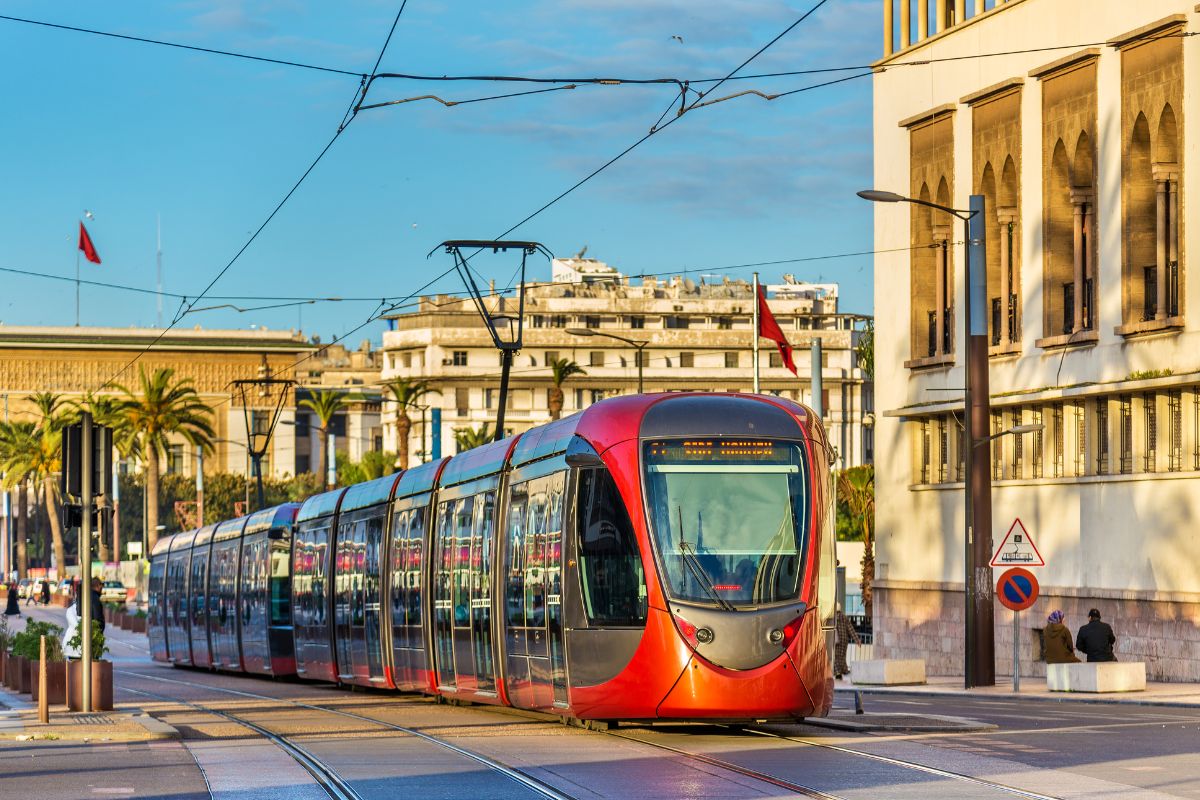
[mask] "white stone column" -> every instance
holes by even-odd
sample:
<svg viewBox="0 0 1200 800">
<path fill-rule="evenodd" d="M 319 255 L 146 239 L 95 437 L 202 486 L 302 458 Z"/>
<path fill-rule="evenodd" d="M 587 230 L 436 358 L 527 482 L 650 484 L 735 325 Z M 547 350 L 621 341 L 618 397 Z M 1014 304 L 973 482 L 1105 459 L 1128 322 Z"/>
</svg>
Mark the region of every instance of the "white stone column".
<svg viewBox="0 0 1200 800">
<path fill-rule="evenodd" d="M 938 33 L 944 30 L 947 26 L 947 0 L 936 0 L 935 13 L 936 17 L 934 21 L 933 32 Z"/>
<path fill-rule="evenodd" d="M 1183 282 L 1183 277 L 1179 268 L 1179 243 L 1178 220 L 1179 203 L 1178 194 L 1178 175 L 1173 175 L 1169 182 L 1169 189 L 1167 205 L 1168 219 L 1168 262 L 1176 264 L 1176 304 L 1180 310 L 1176 312 L 1181 314 L 1182 304 L 1179 300 L 1179 296 Z"/>
<path fill-rule="evenodd" d="M 922 41 L 929 37 L 929 0 L 918 0 L 918 35 L 917 40 Z"/>
<path fill-rule="evenodd" d="M 948 288 L 946 284 L 948 252 L 947 238 L 935 235 L 935 241 L 937 245 L 935 263 L 935 355 L 939 356 L 945 354 L 944 342 L 946 321 L 945 316 L 947 293 Z"/>
<path fill-rule="evenodd" d="M 910 46 L 912 37 L 911 20 L 911 0 L 900 0 L 901 4 L 900 9 L 900 23 L 901 33 L 900 40 L 902 49 L 906 48 Z"/>
<path fill-rule="evenodd" d="M 1084 203 L 1073 198 L 1073 281 L 1074 285 L 1073 298 L 1073 321 L 1071 333 L 1079 332 L 1083 327 L 1083 311 L 1085 267 L 1085 238 L 1084 234 L 1085 214 Z"/>
<path fill-rule="evenodd" d="M 964 21 L 966 13 L 966 0 L 954 0 L 954 24 L 960 24 Z"/>
</svg>

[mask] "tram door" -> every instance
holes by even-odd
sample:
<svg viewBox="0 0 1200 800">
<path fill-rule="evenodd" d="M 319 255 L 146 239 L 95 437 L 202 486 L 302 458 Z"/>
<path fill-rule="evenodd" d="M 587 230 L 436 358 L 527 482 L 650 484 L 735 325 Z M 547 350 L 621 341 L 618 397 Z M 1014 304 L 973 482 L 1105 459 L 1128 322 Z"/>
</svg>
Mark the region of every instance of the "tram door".
<svg viewBox="0 0 1200 800">
<path fill-rule="evenodd" d="M 529 708 L 549 708 L 568 704 L 562 599 L 563 519 L 565 472 L 556 473 L 513 483 L 506 534 L 504 574 L 507 675 L 507 692 L 514 705 Z"/>
<path fill-rule="evenodd" d="M 397 689 L 410 691 L 423 689 L 427 686 L 425 648 L 422 625 L 424 555 L 423 550 L 427 506 L 418 506 L 396 511 L 392 523 L 391 609 L 394 679 Z"/>
<path fill-rule="evenodd" d="M 439 504 L 435 543 L 434 604 L 434 640 L 439 688 L 452 688 L 460 693 L 495 694 L 495 672 L 491 626 L 490 572 L 495 532 L 495 490 L 449 499 Z"/>
<path fill-rule="evenodd" d="M 337 558 L 335 614 L 339 680 L 365 685 L 386 683 L 383 667 L 383 644 L 380 593 L 380 561 L 386 517 L 386 505 L 355 512 L 340 522 L 337 539 Z"/>
</svg>

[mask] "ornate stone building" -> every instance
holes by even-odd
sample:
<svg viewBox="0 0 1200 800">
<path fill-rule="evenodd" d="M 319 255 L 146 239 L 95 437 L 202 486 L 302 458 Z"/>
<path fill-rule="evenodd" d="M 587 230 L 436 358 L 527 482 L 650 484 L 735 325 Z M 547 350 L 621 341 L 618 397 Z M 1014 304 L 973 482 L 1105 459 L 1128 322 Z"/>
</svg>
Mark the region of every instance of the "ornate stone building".
<svg viewBox="0 0 1200 800">
<path fill-rule="evenodd" d="M 563 384 L 564 416 L 606 397 L 638 390 L 638 353 L 641 349 L 644 392 L 703 390 L 746 393 L 752 390 L 752 289 L 747 281 L 724 279 L 714 283 L 697 282 L 681 276 L 634 281 L 597 259 L 554 259 L 551 281 L 528 285 L 523 349 L 514 363 L 505 427 L 517 433 L 548 420 L 552 385 L 550 363 L 560 358 L 576 362 L 587 374 L 573 376 Z M 471 302 L 458 297 L 422 297 L 415 312 L 396 316 L 384 338 L 383 380 L 404 376 L 429 380 L 440 392 L 427 397 L 429 406 L 408 414 L 413 421 L 409 449 L 414 462 L 435 451 L 434 430 L 439 434 L 442 454 L 454 453 L 454 430 L 496 424 L 499 355 Z M 760 354 L 762 390 L 808 403 L 812 402 L 810 345 L 816 336 L 822 340 L 825 422 L 845 466 L 871 462 L 873 412 L 870 387 L 858 365 L 854 349 L 866 317 L 838 312 L 838 285 L 797 283 L 789 277 L 786 283 L 766 287 L 772 310 L 795 350 L 799 378 L 784 367 L 774 346 L 765 339 Z M 395 450 L 395 408 L 385 397 L 383 417 L 385 448 Z M 512 297 L 488 296 L 490 309 L 515 309 Z"/>
<path fill-rule="evenodd" d="M 1048 562 L 1039 572 L 1043 598 L 1022 618 L 1021 651 L 1026 674 L 1043 674 L 1037 632 L 1049 609 L 1062 608 L 1075 625 L 1097 606 L 1117 629 L 1119 657 L 1146 661 L 1151 679 L 1200 681 L 1200 547 L 1194 531 L 1200 510 L 1200 320 L 1186 302 L 1200 289 L 1186 262 L 1200 235 L 1188 198 L 1200 193 L 1200 135 L 1186 121 L 1200 117 L 1200 9 L 1193 0 L 953 0 L 883 0 L 884 52 L 874 77 L 875 187 L 965 210 L 972 193 L 984 196 L 993 434 L 1018 425 L 1041 424 L 1042 431 L 992 440 L 993 540 L 997 545 L 1017 516 L 1024 522 Z M 964 338 L 961 222 L 923 205 L 879 205 L 875 218 L 877 340 L 877 575 L 874 610 L 877 651 L 890 656 L 923 655 L 932 674 L 961 674 L 963 561 L 963 433 L 961 428 Z M 1011 615 L 997 605 L 997 671 L 1011 673 Z"/>
</svg>

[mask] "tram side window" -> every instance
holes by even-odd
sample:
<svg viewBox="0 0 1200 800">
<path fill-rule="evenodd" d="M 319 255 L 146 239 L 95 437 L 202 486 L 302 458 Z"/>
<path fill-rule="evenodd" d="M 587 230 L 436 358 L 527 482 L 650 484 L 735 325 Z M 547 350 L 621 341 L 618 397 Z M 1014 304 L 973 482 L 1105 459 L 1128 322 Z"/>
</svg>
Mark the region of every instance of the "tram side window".
<svg viewBox="0 0 1200 800">
<path fill-rule="evenodd" d="M 643 626 L 646 620 L 647 608 L 647 593 L 642 563 L 635 534 L 623 501 L 608 470 L 588 469 L 579 473 L 577 529 L 579 558 L 585 610 L 590 624 L 597 626 Z"/>
<path fill-rule="evenodd" d="M 276 626 L 292 624 L 290 600 L 291 587 L 290 582 L 288 542 L 272 539 L 270 546 L 270 624 Z"/>
</svg>

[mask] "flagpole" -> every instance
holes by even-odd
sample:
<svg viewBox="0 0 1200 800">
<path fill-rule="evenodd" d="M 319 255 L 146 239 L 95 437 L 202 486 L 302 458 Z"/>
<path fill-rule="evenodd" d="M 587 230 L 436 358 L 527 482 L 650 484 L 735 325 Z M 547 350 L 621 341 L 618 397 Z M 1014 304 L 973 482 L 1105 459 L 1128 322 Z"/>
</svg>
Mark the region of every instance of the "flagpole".
<svg viewBox="0 0 1200 800">
<path fill-rule="evenodd" d="M 759 361 L 759 333 L 760 329 L 759 310 L 759 276 L 756 271 L 753 275 L 753 313 L 752 336 L 753 386 L 753 392 L 757 394 L 760 390 Z"/>
<path fill-rule="evenodd" d="M 76 296 L 75 309 L 76 313 L 75 326 L 80 327 L 80 250 L 76 247 L 76 262 L 75 266 L 76 278 Z"/>
<path fill-rule="evenodd" d="M 162 283 L 163 279 L 162 268 L 161 223 L 161 214 L 157 215 L 157 222 L 156 226 L 157 230 L 156 265 L 156 281 L 157 295 L 156 299 L 157 317 L 157 327 L 162 328 L 163 305 L 162 292 Z"/>
</svg>

